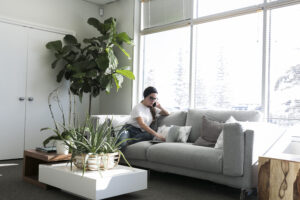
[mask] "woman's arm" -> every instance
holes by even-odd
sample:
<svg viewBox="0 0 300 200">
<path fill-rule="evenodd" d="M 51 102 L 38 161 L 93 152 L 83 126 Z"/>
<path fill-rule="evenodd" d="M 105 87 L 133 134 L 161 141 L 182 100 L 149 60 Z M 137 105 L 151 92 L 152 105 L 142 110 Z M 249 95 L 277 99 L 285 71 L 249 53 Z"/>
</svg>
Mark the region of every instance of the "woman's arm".
<svg viewBox="0 0 300 200">
<path fill-rule="evenodd" d="M 161 110 L 159 114 L 164 116 L 168 116 L 169 114 L 169 112 L 163 108 L 159 102 L 156 102 L 156 107 Z"/>
<path fill-rule="evenodd" d="M 164 141 L 165 141 L 165 138 L 160 135 L 155 131 L 145 124 L 143 119 L 141 118 L 143 117 L 137 117 L 136 119 L 140 127 L 145 130 L 145 131 L 158 138 Z"/>
</svg>

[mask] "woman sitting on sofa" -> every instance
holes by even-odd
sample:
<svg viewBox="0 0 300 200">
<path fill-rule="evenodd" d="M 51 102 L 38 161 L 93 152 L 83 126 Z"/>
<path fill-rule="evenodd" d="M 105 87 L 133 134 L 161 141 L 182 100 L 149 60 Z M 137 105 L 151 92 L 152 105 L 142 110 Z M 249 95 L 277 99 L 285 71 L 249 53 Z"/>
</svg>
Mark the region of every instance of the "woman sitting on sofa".
<svg viewBox="0 0 300 200">
<path fill-rule="evenodd" d="M 150 129 L 150 125 L 156 118 L 156 114 L 165 115 L 169 115 L 169 112 L 163 108 L 157 100 L 158 93 L 156 88 L 150 86 L 144 90 L 143 95 L 144 99 L 133 108 L 131 112 L 129 121 L 125 125 L 120 133 L 119 141 L 129 138 L 134 138 L 133 140 L 129 140 L 126 142 L 122 143 L 121 148 L 124 149 L 128 145 L 142 141 L 152 140 L 154 136 L 164 141 L 165 141 L 165 138 L 161 136 L 155 131 L 151 128 Z"/>
</svg>

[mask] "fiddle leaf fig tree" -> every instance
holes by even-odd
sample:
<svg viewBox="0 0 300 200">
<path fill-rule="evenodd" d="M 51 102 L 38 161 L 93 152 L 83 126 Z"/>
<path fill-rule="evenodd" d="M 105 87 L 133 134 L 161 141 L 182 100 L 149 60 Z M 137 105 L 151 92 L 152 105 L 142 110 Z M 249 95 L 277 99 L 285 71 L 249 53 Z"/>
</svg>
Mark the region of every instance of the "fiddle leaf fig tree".
<svg viewBox="0 0 300 200">
<path fill-rule="evenodd" d="M 124 77 L 133 80 L 135 79 L 134 74 L 130 71 L 128 66 L 119 67 L 118 59 L 115 55 L 115 48 L 119 48 L 128 59 L 131 59 L 129 54 L 122 46 L 123 42 L 129 45 L 133 45 L 132 40 L 125 32 L 118 33 L 116 30 L 116 19 L 112 18 L 106 19 L 103 23 L 95 18 L 89 18 L 87 23 L 97 29 L 100 33 L 98 37 L 87 38 L 83 39 L 83 43 L 79 43 L 77 39 L 72 35 L 66 35 L 62 40 L 52 41 L 46 44 L 46 48 L 54 52 L 55 60 L 51 63 L 52 68 L 60 67 L 61 68 L 56 78 L 57 82 L 61 82 L 63 78 L 70 81 L 70 88 L 71 92 L 79 97 L 80 101 L 82 101 L 82 97 L 84 93 L 89 93 L 89 115 L 91 112 L 91 101 L 92 97 L 97 97 L 102 90 L 110 93 L 113 84 L 115 84 L 117 91 L 121 88 Z"/>
</svg>

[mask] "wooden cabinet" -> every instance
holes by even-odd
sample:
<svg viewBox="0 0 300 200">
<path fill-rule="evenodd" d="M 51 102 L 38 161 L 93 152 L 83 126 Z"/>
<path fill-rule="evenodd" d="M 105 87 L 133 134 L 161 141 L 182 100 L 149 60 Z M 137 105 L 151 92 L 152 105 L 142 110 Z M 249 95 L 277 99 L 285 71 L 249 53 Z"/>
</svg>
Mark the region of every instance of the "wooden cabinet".
<svg viewBox="0 0 300 200">
<path fill-rule="evenodd" d="M 0 160 L 7 159 L 22 158 L 24 149 L 31 149 L 42 145 L 42 141 L 47 137 L 54 133 L 41 133 L 40 129 L 44 127 L 53 127 L 53 124 L 48 107 L 48 94 L 59 85 L 56 81 L 57 70 L 51 69 L 51 61 L 53 61 L 53 54 L 45 48 L 45 44 L 50 41 L 55 40 L 62 39 L 64 35 L 58 33 L 50 32 L 43 30 L 38 30 L 8 23 L 0 22 L 0 67 L 1 71 L 0 76 L 0 89 L 1 93 L 0 114 L 0 125 L 1 129 L 0 136 Z M 67 107 L 67 91 L 61 94 L 61 99 L 64 107 Z M 62 91 L 66 90 L 66 86 L 62 86 Z M 59 115 L 58 108 L 54 113 Z"/>
<path fill-rule="evenodd" d="M 300 159 L 294 159 L 289 156 L 283 156 L 278 158 L 274 157 L 260 157 L 259 160 L 258 188 L 258 194 L 259 200 L 300 200 Z"/>
</svg>

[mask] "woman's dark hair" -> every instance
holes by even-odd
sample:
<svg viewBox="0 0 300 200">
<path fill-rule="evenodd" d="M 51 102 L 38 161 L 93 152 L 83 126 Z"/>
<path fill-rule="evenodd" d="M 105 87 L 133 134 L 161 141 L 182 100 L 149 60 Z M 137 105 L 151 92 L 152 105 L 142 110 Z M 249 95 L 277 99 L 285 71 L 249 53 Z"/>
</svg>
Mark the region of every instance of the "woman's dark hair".
<svg viewBox="0 0 300 200">
<path fill-rule="evenodd" d="M 143 93 L 144 98 L 145 98 L 151 94 L 154 93 L 158 94 L 158 92 L 156 88 L 151 86 L 150 86 L 146 88 Z M 153 119 L 153 122 L 156 118 L 156 111 L 154 107 L 150 107 L 150 111 L 152 115 Z"/>
<path fill-rule="evenodd" d="M 158 94 L 156 93 L 158 93 L 156 88 L 155 88 L 151 86 L 150 86 L 146 88 L 143 93 L 144 98 L 145 98 L 151 94 L 154 93 Z"/>
</svg>

